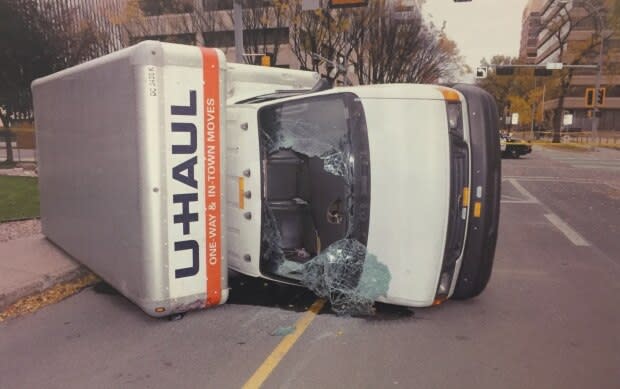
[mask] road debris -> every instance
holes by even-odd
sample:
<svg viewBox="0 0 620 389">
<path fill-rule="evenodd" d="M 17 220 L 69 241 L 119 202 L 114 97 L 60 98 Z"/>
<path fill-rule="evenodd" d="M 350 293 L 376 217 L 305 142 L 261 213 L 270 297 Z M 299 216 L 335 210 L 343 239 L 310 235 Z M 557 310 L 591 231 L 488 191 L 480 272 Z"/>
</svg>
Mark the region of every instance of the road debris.
<svg viewBox="0 0 620 389">
<path fill-rule="evenodd" d="M 283 327 L 279 327 L 269 334 L 272 336 L 284 336 L 288 335 L 292 333 L 296 330 L 296 326 L 281 326 Z"/>
</svg>

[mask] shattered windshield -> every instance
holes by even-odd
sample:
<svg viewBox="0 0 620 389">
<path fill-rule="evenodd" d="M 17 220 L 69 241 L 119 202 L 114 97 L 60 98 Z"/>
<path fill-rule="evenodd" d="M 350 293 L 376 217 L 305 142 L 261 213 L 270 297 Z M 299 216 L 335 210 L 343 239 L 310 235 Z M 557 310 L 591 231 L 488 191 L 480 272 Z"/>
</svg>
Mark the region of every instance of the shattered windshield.
<svg viewBox="0 0 620 389">
<path fill-rule="evenodd" d="M 329 298 L 335 310 L 348 313 L 367 313 L 377 295 L 369 290 L 385 291 L 390 278 L 386 267 L 378 263 L 374 257 L 366 252 L 370 198 L 370 165 L 367 133 L 363 108 L 358 98 L 350 92 L 297 99 L 261 108 L 259 115 L 263 191 L 261 271 L 273 277 L 296 281 L 309 288 L 319 295 Z M 362 274 L 376 274 L 377 270 L 384 276 L 372 278 L 385 281 L 383 286 L 374 286 L 363 291 L 357 289 L 359 285 L 365 285 Z M 378 265 L 368 270 L 364 266 L 374 263 Z"/>
<path fill-rule="evenodd" d="M 342 95 L 338 94 L 290 101 L 262 109 L 259 115 L 264 151 L 270 154 L 276 152 L 280 149 L 290 149 L 311 157 L 320 157 L 328 153 L 339 153 L 344 152 L 348 142 L 348 126 L 349 108 L 345 102 Z"/>
</svg>

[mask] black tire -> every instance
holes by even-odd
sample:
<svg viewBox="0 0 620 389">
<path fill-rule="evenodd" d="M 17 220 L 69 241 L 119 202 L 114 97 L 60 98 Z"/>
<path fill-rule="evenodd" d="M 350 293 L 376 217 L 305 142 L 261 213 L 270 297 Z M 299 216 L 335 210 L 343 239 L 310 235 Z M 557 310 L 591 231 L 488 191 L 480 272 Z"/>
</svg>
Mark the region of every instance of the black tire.
<svg viewBox="0 0 620 389">
<path fill-rule="evenodd" d="M 515 149 L 511 149 L 510 152 L 510 156 L 515 159 L 518 159 L 520 156 L 519 152 Z"/>
</svg>

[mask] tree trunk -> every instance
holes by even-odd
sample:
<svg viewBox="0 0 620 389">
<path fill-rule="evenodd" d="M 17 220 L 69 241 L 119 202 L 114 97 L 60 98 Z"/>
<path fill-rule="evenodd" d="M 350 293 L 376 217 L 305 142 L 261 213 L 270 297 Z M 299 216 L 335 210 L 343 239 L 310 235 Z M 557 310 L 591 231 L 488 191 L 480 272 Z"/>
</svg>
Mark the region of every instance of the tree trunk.
<svg viewBox="0 0 620 389">
<path fill-rule="evenodd" d="M 14 161 L 13 151 L 12 146 L 12 142 L 13 134 L 9 129 L 5 129 L 0 131 L 0 139 L 1 139 L 5 142 L 6 148 L 6 162 L 9 163 L 13 163 Z"/>
<path fill-rule="evenodd" d="M 566 75 L 566 76 L 561 79 L 560 93 L 558 97 L 558 106 L 555 113 L 554 118 L 553 134 L 552 143 L 560 143 L 561 139 L 561 129 L 563 125 L 564 115 L 564 109 L 565 97 L 572 80 L 573 72 L 571 68 Z"/>
<path fill-rule="evenodd" d="M 552 139 L 552 143 L 560 143 L 561 139 L 561 128 L 563 124 L 564 110 L 564 102 L 565 98 L 564 94 L 564 90 L 562 89 L 558 98 L 558 107 L 556 108 L 556 112 L 554 116 L 553 135 Z"/>
</svg>

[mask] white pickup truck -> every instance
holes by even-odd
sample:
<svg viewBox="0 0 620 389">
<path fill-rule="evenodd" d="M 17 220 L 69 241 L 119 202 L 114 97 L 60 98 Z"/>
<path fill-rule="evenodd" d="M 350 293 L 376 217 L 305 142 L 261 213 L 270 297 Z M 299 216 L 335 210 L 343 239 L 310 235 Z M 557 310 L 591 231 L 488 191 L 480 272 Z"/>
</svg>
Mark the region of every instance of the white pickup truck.
<svg viewBox="0 0 620 389">
<path fill-rule="evenodd" d="M 453 296 L 463 299 L 478 295 L 486 286 L 491 273 L 497 235 L 500 187 L 500 154 L 496 104 L 487 93 L 468 85 L 445 86 L 404 84 L 326 88 L 315 73 L 228 63 L 220 50 L 148 41 L 35 81 L 33 88 L 38 150 L 43 231 L 46 236 L 140 306 L 148 315 L 161 316 L 225 303 L 228 293 L 228 268 L 250 276 L 307 286 L 321 294 L 321 288 L 308 284 L 321 275 L 345 274 L 344 288 L 355 294 L 369 282 L 365 272 L 372 275 L 373 300 L 414 307 L 438 304 Z"/>
</svg>

